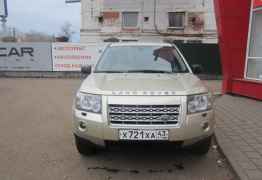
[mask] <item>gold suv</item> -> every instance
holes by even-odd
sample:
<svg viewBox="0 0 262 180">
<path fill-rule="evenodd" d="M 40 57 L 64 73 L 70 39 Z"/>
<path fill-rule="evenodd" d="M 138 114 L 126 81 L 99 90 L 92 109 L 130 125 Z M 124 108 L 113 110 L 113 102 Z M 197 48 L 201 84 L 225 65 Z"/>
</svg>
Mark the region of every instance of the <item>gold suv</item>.
<svg viewBox="0 0 262 180">
<path fill-rule="evenodd" d="M 214 113 L 212 107 L 212 96 L 198 78 L 193 73 L 200 73 L 202 67 L 194 65 L 190 67 L 177 47 L 173 45 L 165 43 L 115 43 L 108 46 L 101 56 L 101 58 L 93 69 L 89 66 L 83 67 L 82 72 L 89 75 L 83 82 L 76 95 L 73 107 L 73 130 L 75 137 L 76 147 L 81 154 L 88 155 L 93 154 L 98 147 L 105 147 L 110 142 L 138 142 L 148 141 L 156 143 L 161 142 L 167 142 L 172 143 L 181 142 L 182 146 L 190 147 L 196 152 L 200 154 L 206 154 L 210 147 L 212 136 L 214 132 Z"/>
</svg>

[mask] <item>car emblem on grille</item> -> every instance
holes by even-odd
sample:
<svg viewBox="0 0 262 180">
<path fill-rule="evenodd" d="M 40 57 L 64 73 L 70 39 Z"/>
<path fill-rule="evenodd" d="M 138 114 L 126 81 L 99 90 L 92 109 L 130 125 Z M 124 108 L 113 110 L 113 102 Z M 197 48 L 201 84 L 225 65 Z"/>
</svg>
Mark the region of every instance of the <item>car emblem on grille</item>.
<svg viewBox="0 0 262 180">
<path fill-rule="evenodd" d="M 160 115 L 160 120 L 161 120 L 165 122 L 168 122 L 166 121 L 170 120 L 170 116 L 168 115 L 162 115 L 161 117 Z"/>
</svg>

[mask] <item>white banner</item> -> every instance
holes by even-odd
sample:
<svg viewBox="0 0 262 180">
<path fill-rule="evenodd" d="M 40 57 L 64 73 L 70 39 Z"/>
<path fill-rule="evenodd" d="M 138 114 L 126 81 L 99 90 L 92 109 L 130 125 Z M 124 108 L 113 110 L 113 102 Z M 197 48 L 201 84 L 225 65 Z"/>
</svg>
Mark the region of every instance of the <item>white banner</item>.
<svg viewBox="0 0 262 180">
<path fill-rule="evenodd" d="M 52 71 L 51 47 L 51 43 L 0 43 L 0 71 Z"/>
<path fill-rule="evenodd" d="M 53 67 L 53 71 L 79 71 L 81 70 L 81 66 L 86 65 L 92 65 L 96 63 L 105 48 L 105 44 L 89 44 L 69 43 L 53 43 L 52 46 Z"/>
</svg>

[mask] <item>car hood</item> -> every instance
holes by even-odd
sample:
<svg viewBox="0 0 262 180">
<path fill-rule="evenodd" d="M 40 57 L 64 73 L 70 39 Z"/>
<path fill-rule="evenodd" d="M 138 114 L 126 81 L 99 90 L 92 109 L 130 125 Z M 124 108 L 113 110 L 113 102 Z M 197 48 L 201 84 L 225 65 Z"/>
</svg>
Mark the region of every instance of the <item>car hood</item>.
<svg viewBox="0 0 262 180">
<path fill-rule="evenodd" d="M 86 93 L 98 94 L 107 95 L 184 95 L 204 93 L 208 92 L 208 90 L 196 76 L 190 73 L 182 74 L 156 74 L 134 73 L 118 73 L 114 74 L 98 73 L 93 73 L 86 78 L 83 82 L 80 88 L 80 91 Z"/>
</svg>

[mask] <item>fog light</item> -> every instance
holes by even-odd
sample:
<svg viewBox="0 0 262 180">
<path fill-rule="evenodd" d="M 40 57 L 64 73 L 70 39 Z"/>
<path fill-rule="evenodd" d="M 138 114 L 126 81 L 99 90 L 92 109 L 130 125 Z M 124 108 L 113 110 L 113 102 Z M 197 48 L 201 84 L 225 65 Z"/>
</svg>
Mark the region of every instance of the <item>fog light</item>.
<svg viewBox="0 0 262 180">
<path fill-rule="evenodd" d="M 202 125 L 202 129 L 205 131 L 208 131 L 209 129 L 209 123 L 208 122 L 204 122 Z"/>
<path fill-rule="evenodd" d="M 79 124 L 79 130 L 81 131 L 85 131 L 87 127 L 86 123 L 82 121 L 80 121 Z"/>
</svg>

